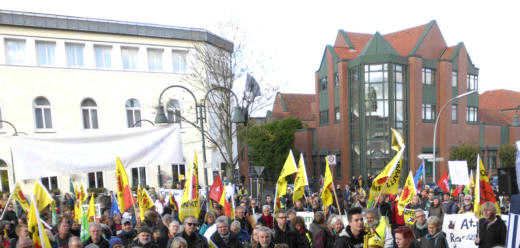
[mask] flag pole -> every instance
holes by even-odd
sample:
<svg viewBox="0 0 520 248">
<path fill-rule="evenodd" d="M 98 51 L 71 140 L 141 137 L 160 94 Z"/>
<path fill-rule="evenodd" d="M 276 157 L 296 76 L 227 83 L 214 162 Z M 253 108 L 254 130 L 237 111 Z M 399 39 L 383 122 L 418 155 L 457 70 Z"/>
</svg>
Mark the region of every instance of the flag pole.
<svg viewBox="0 0 520 248">
<path fill-rule="evenodd" d="M 6 206 L 5 204 L 4 208 L 2 212 L 2 215 L 0 216 L 0 220 L 3 219 L 4 215 L 8 205 L 12 198 L 12 194 L 13 196 L 14 190 L 13 193 L 12 192 L 10 195 L 7 201 L 6 202 Z"/>
<path fill-rule="evenodd" d="M 339 202 L 336 192 L 334 184 L 334 180 L 332 180 L 332 186 L 334 194 L 336 201 L 336 202 L 338 209 L 338 213 L 339 213 L 341 218 L 343 218 L 339 203 Z"/>
</svg>

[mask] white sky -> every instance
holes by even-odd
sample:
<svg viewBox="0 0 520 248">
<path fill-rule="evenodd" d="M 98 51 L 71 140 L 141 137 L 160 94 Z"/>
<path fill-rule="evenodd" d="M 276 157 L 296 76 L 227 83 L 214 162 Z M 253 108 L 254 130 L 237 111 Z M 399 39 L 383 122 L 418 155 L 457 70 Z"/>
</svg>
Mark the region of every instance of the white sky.
<svg viewBox="0 0 520 248">
<path fill-rule="evenodd" d="M 286 93 L 314 93 L 314 72 L 318 69 L 326 44 L 333 44 L 339 29 L 353 32 L 374 33 L 378 31 L 385 34 L 420 25 L 436 20 L 448 45 L 451 46 L 463 41 L 474 64 L 480 69 L 479 84 L 479 92 L 501 88 L 520 91 L 520 82 L 511 78 L 518 73 L 520 56 L 518 28 L 520 21 L 517 5 L 512 1 L 491 2 L 487 1 L 362 1 L 282 1 L 212 0 L 207 1 L 195 0 L 181 1 L 169 0 L 127 1 L 117 0 L 92 0 L 86 1 L 60 0 L 32 1 L 28 0 L 6 1 L 0 2 L 0 9 L 2 9 L 141 22 L 200 28 L 204 28 L 217 34 L 216 23 L 234 20 L 246 34 L 246 49 L 256 56 L 251 61 L 260 61 L 262 65 L 252 65 L 254 76 L 279 86 L 279 91 Z"/>
</svg>

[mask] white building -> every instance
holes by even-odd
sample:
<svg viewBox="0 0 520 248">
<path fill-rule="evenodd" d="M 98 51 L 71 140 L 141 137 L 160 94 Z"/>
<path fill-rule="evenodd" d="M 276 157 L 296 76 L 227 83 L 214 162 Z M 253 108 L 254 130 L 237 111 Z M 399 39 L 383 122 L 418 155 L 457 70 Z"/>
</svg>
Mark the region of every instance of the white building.
<svg viewBox="0 0 520 248">
<path fill-rule="evenodd" d="M 130 128 L 141 119 L 137 126 L 153 125 L 148 121 L 153 122 L 161 91 L 171 85 L 182 85 L 192 90 L 199 101 L 204 98 L 204 93 L 183 79 L 185 75 L 190 73 L 189 61 L 195 59 L 195 45 L 202 45 L 222 49 L 231 55 L 233 48 L 232 43 L 205 30 L 158 25 L 8 11 L 0 11 L 0 119 L 14 124 L 20 134 L 43 136 L 53 134 L 87 132 L 96 132 L 96 129 L 115 130 Z M 140 183 L 157 188 L 179 180 L 186 173 L 184 164 L 174 165 L 144 165 L 126 170 L 132 184 Z M 81 182 L 87 187 L 103 187 L 115 190 L 115 173 L 113 169 L 108 171 L 87 172 L 75 175 L 59 175 L 40 179 L 51 190 L 58 188 L 68 193 L 70 177 L 76 183 Z M 11 191 L 16 181 L 12 166 L 10 150 L 5 138 L 15 132 L 9 125 L 0 122 L 0 191 Z M 193 97 L 181 89 L 175 88 L 166 92 L 161 101 L 167 108 L 170 121 L 178 112 L 188 119 L 196 121 Z M 182 122 L 182 139 L 185 162 L 191 162 L 195 151 L 199 157 L 199 181 L 203 186 L 205 181 L 200 130 Z M 217 152 L 206 142 L 207 165 L 217 168 L 221 161 Z M 212 181 L 213 174 L 210 168 L 207 173 L 210 185 Z M 22 181 L 23 187 L 28 188 L 31 182 Z"/>
</svg>

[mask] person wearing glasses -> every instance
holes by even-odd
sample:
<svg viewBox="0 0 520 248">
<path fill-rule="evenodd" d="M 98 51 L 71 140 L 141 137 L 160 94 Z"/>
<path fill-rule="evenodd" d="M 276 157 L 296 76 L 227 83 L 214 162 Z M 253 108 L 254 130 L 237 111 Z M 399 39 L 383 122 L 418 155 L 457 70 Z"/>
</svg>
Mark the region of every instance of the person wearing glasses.
<svg viewBox="0 0 520 248">
<path fill-rule="evenodd" d="M 188 216 L 184 218 L 184 231 L 176 236 L 176 237 L 180 237 L 184 238 L 187 242 L 188 243 L 188 247 L 186 248 L 209 248 L 208 243 L 205 237 L 201 235 L 197 232 L 196 228 L 198 224 L 197 219 L 193 216 Z"/>
<path fill-rule="evenodd" d="M 291 248 L 295 248 L 299 246 L 298 243 L 298 237 L 297 233 L 291 230 L 291 228 L 288 228 L 287 219 L 288 218 L 287 213 L 283 210 L 279 210 L 276 214 L 276 224 L 274 225 L 274 229 L 275 233 L 273 239 L 273 243 L 276 244 L 286 244 Z M 304 247 L 303 243 L 300 247 Z"/>
<path fill-rule="evenodd" d="M 420 242 L 422 237 L 428 234 L 428 226 L 426 222 L 426 217 L 425 212 L 421 209 L 417 209 L 415 212 L 415 221 L 412 227 L 412 229 L 416 238 L 417 242 Z"/>
<path fill-rule="evenodd" d="M 217 219 L 216 223 L 217 231 L 213 234 L 211 236 L 211 240 L 217 247 L 222 248 L 242 248 L 242 246 L 239 240 L 238 239 L 237 234 L 235 234 L 229 231 L 229 227 L 228 224 L 227 219 L 221 217 Z"/>
</svg>

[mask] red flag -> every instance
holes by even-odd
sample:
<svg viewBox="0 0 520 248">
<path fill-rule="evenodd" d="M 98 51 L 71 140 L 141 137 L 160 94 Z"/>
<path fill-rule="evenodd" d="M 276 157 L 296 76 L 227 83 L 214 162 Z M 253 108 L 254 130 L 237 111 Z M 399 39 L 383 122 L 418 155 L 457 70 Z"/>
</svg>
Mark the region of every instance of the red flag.
<svg viewBox="0 0 520 248">
<path fill-rule="evenodd" d="M 171 191 L 170 190 L 169 199 L 169 204 L 173 207 L 175 211 L 179 211 L 178 205 L 176 201 L 174 196 L 173 195 Z"/>
<path fill-rule="evenodd" d="M 219 174 L 217 174 L 216 178 L 215 178 L 211 187 L 209 191 L 209 199 L 210 199 L 216 202 L 220 202 L 222 195 L 222 194 L 224 191 L 224 187 L 221 179 Z"/>
<path fill-rule="evenodd" d="M 453 198 L 454 197 L 458 197 L 460 193 L 461 193 L 464 188 L 464 185 L 458 185 L 454 190 L 452 193 Z"/>
<path fill-rule="evenodd" d="M 449 179 L 448 172 L 449 171 L 445 170 L 443 175 L 440 178 L 437 184 L 442 191 L 443 189 L 443 192 L 448 193 L 449 191 Z"/>
</svg>

